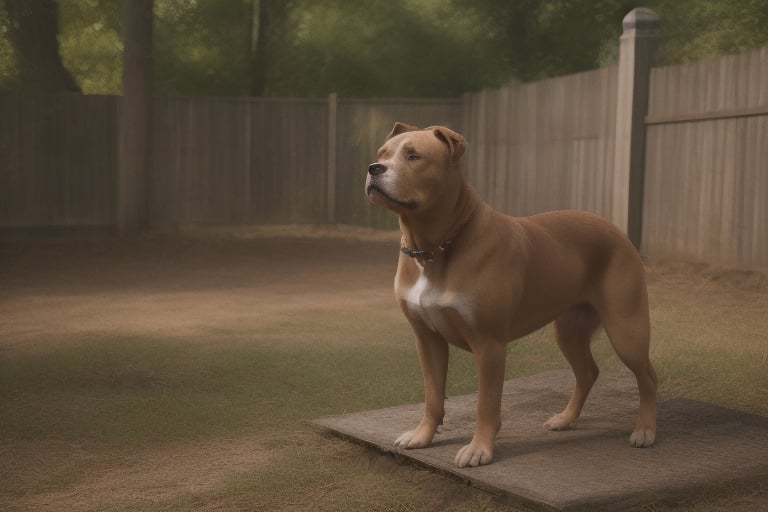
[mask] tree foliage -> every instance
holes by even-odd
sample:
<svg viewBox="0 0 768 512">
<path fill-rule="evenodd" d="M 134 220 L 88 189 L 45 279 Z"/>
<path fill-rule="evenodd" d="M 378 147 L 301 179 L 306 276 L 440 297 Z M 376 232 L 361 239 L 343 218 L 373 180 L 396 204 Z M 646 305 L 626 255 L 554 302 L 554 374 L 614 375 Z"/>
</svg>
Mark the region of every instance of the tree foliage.
<svg viewBox="0 0 768 512">
<path fill-rule="evenodd" d="M 249 56 L 251 51 L 250 32 L 251 11 L 249 2 L 241 0 L 155 0 L 155 91 L 161 94 L 218 95 L 246 95 L 248 91 Z"/>
<path fill-rule="evenodd" d="M 672 63 L 741 51 L 768 44 L 768 0 L 650 0 L 641 3 L 633 0 L 216 0 L 155 0 L 154 62 L 156 94 L 224 95 L 321 96 L 334 91 L 343 96 L 451 96 L 516 80 L 529 80 L 579 71 L 615 63 L 622 18 L 632 8 L 641 4 L 658 12 L 662 25 L 662 63 Z M 122 62 L 120 4 L 119 0 L 57 0 L 59 25 L 58 42 L 61 61 L 84 93 L 120 93 Z M 17 84 L 28 67 L 28 60 L 15 43 L 19 26 L 12 8 L 21 5 L 44 4 L 54 0 L 0 0 L 0 87 Z"/>
<path fill-rule="evenodd" d="M 93 94 L 100 94 L 116 93 L 120 91 L 122 76 L 122 59 L 123 45 L 120 33 L 121 14 L 120 3 L 113 0 L 58 0 L 60 21 L 59 50 L 63 62 L 76 78 L 83 92 Z"/>
<path fill-rule="evenodd" d="M 477 37 L 477 27 L 464 14 L 444 2 L 397 0 L 372 0 L 365 2 L 350 0 L 328 0 L 324 2 L 307 3 L 303 8 L 295 10 L 290 21 L 295 36 L 282 47 L 269 90 L 270 94 L 280 92 L 297 95 L 316 95 L 335 91 L 344 96 L 450 96 L 502 82 L 506 77 L 483 41 Z"/>
<path fill-rule="evenodd" d="M 654 9 L 661 17 L 663 43 L 662 58 L 665 63 L 674 63 L 712 57 L 723 54 L 731 54 L 768 45 L 768 0 L 742 0 L 731 2 L 720 0 L 652 0 L 647 5 Z"/>
<path fill-rule="evenodd" d="M 54 91 L 80 91 L 79 87 L 67 69 L 62 63 L 58 49 L 59 18 L 57 5 L 54 0 L 38 0 L 31 2 L 23 0 L 5 0 L 5 32 L 14 54 L 17 70 L 13 77 L 16 86 L 28 90 L 49 92 Z"/>
<path fill-rule="evenodd" d="M 488 41 L 495 54 L 501 57 L 500 64 L 506 69 L 508 74 L 522 80 L 529 80 L 592 69 L 600 65 L 605 46 L 616 42 L 621 32 L 621 19 L 634 6 L 632 0 L 597 0 L 580 2 L 567 0 L 522 0 L 511 2 L 500 0 L 455 0 L 462 8 L 475 14 L 483 28 L 481 33 Z"/>
</svg>

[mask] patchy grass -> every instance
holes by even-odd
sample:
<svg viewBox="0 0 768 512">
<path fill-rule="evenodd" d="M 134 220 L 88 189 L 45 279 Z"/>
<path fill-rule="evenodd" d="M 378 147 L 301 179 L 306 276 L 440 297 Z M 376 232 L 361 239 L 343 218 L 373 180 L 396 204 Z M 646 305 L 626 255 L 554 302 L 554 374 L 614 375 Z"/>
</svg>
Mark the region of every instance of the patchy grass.
<svg viewBox="0 0 768 512">
<path fill-rule="evenodd" d="M 222 333 L 202 344 L 158 338 L 108 338 L 42 353 L 26 354 L 0 360 L 0 435 L 4 441 L 0 493 L 12 502 L 27 503 L 30 493 L 71 500 L 72 509 L 91 510 L 83 486 L 93 486 L 92 481 L 111 471 L 116 479 L 134 464 L 167 465 L 168 447 L 179 447 L 180 452 L 226 439 L 248 439 L 263 456 L 216 486 L 188 494 L 160 493 L 171 501 L 149 504 L 130 493 L 104 510 L 163 510 L 252 509 L 254 500 L 259 503 L 257 510 L 420 510 L 433 499 L 419 488 L 434 476 L 422 470 L 380 462 L 372 473 L 363 469 L 373 455 L 341 441 L 324 437 L 305 425 L 305 421 L 320 416 L 421 401 L 421 378 L 407 326 L 402 321 L 385 331 L 380 327 L 392 322 L 392 312 L 368 308 L 354 315 L 309 311 L 292 321 L 280 320 L 253 332 Z M 455 392 L 468 392 L 475 385 L 470 357 L 455 357 L 452 370 Z M 491 497 L 471 491 L 462 510 L 484 510 Z M 155 461 L 136 455 L 149 450 L 164 454 Z"/>
<path fill-rule="evenodd" d="M 651 272 L 652 323 L 653 329 L 652 358 L 660 375 L 662 396 L 682 396 L 711 402 L 768 416 L 768 309 L 768 293 L 735 288 L 726 283 L 708 280 L 697 274 L 674 274 L 657 279 Z"/>
<path fill-rule="evenodd" d="M 366 281 L 364 289 L 334 292 L 335 275 L 326 283 L 313 277 L 311 296 L 294 291 L 308 278 L 291 267 L 280 269 L 281 276 L 299 275 L 300 283 L 287 283 L 289 292 L 279 293 L 281 282 L 264 289 L 252 284 L 252 293 L 269 298 L 270 309 L 253 312 L 259 321 L 247 322 L 233 304 L 211 304 L 235 315 L 219 314 L 194 331 L 186 323 L 182 336 L 160 328 L 142 333 L 118 315 L 112 327 L 91 332 L 65 331 L 39 321 L 28 329 L 17 319 L 14 328 L 17 340 L 0 349 L 0 501 L 2 510 L 163 511 L 256 510 L 492 511 L 515 510 L 496 503 L 490 495 L 320 433 L 307 426 L 306 419 L 422 401 L 421 378 L 409 329 L 390 297 L 392 263 L 384 259 L 374 270 L 386 276 L 380 291 Z M 679 271 L 660 273 L 651 268 L 652 358 L 660 375 L 662 395 L 692 397 L 762 414 L 768 413 L 768 294 L 738 289 Z M 511 378 L 566 366 L 547 328 L 508 347 L 507 377 Z M 703 512 L 733 508 L 755 510 L 768 500 L 765 490 L 748 489 L 726 496 L 712 494 L 681 505 L 680 510 Z M 468 354 L 452 351 L 448 394 L 462 394 L 476 390 L 474 363 Z M 602 333 L 592 346 L 602 369 L 621 366 Z M 122 300 L 103 293 L 77 296 L 77 310 L 99 310 L 101 302 Z M 158 300 L 159 318 L 185 315 L 172 307 L 175 302 Z M 370 264 L 350 269 L 350 278 L 364 279 L 373 269 Z M 188 283 L 190 297 L 202 296 L 195 281 Z M 36 350 L 19 350 L 20 340 L 35 344 Z M 294 257 L 291 264 L 303 269 L 308 262 Z M 14 312 L 12 294 L 4 311 Z M 170 276 L 176 288 L 184 276 Z M 62 293 L 60 305 L 73 302 Z M 153 293 L 163 286 L 153 281 Z M 236 265 L 230 272 L 245 272 Z"/>
</svg>

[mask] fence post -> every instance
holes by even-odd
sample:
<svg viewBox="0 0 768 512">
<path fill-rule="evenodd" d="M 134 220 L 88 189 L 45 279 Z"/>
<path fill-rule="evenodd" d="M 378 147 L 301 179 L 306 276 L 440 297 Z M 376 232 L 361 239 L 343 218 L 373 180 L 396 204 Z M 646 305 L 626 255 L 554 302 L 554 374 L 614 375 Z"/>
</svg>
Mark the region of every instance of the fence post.
<svg viewBox="0 0 768 512">
<path fill-rule="evenodd" d="M 645 146 L 645 119 L 648 109 L 650 72 L 655 60 L 659 29 L 659 18 L 652 10 L 644 8 L 635 8 L 623 18 L 623 33 L 620 39 L 615 142 L 615 167 L 614 172 L 612 217 L 614 222 L 625 231 L 636 247 L 640 249 L 642 229 Z"/>
<path fill-rule="evenodd" d="M 336 224 L 336 169 L 337 163 L 336 158 L 337 136 L 337 93 L 329 93 L 328 98 L 327 153 L 327 189 L 326 193 L 327 211 L 326 221 L 330 224 Z"/>
</svg>

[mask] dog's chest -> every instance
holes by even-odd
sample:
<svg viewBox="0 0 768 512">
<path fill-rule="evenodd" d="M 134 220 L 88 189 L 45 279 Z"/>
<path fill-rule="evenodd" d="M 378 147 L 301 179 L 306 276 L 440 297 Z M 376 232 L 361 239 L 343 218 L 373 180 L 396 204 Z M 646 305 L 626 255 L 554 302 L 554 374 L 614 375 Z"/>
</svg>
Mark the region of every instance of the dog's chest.
<svg viewBox="0 0 768 512">
<path fill-rule="evenodd" d="M 452 291 L 448 291 L 430 281 L 425 274 L 421 273 L 415 283 L 410 287 L 403 288 L 398 294 L 405 302 L 409 310 L 418 315 L 429 329 L 438 333 L 449 341 L 455 341 L 459 336 L 457 321 L 471 328 L 473 316 L 473 303 L 467 295 Z"/>
</svg>

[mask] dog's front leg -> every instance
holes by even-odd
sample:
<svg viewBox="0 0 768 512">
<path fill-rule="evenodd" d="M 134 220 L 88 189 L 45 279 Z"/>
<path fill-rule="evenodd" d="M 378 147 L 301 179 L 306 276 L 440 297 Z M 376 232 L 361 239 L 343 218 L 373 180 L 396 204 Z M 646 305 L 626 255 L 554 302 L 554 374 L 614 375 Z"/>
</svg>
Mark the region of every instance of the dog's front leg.
<svg viewBox="0 0 768 512">
<path fill-rule="evenodd" d="M 506 353 L 506 345 L 492 340 L 487 340 L 473 348 L 479 383 L 476 426 L 472 441 L 467 445 L 460 449 L 455 458 L 456 465 L 460 467 L 477 466 L 490 463 L 493 457 L 495 438 L 501 426 L 501 400 L 504 380 Z"/>
<path fill-rule="evenodd" d="M 395 442 L 395 447 L 410 449 L 428 447 L 443 420 L 445 393 L 449 354 L 448 344 L 437 334 L 424 328 L 413 325 L 417 335 L 417 351 L 424 382 L 425 398 L 425 414 L 416 429 L 403 433 Z"/>
</svg>

